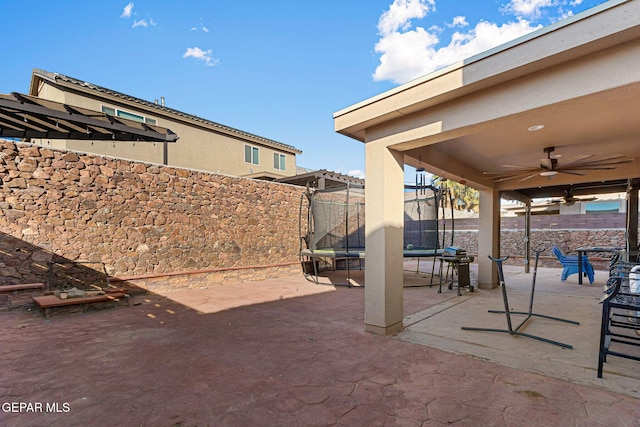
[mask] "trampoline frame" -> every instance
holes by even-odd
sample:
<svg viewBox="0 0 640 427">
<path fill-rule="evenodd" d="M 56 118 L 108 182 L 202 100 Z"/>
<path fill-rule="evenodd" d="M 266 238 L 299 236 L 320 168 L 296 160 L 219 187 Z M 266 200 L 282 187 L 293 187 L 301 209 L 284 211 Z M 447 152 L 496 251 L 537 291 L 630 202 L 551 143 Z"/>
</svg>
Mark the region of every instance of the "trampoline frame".
<svg viewBox="0 0 640 427">
<path fill-rule="evenodd" d="M 357 259 L 360 261 L 365 258 L 365 248 L 359 245 L 349 246 L 350 192 L 352 187 L 360 189 L 365 187 L 348 183 L 344 186 L 336 187 L 324 190 L 312 190 L 308 188 L 305 194 L 301 197 L 299 217 L 300 254 L 303 273 L 308 280 L 312 276 L 315 283 L 320 285 L 317 259 L 331 259 L 335 266 L 335 260 L 345 260 L 347 275 L 347 283 L 335 285 L 352 286 L 350 269 L 351 260 Z M 312 209 L 314 196 L 319 192 L 325 193 L 345 191 L 345 229 L 344 248 L 315 248 L 315 226 Z M 403 248 L 403 257 L 408 258 L 433 258 L 431 281 L 427 286 L 433 286 L 433 276 L 435 272 L 435 263 L 436 257 L 444 253 L 444 249 L 440 247 L 440 232 L 438 211 L 441 205 L 441 190 L 431 185 L 422 184 L 414 186 L 407 185 L 405 188 L 416 190 L 416 202 L 420 204 L 420 200 L 425 200 L 426 193 L 427 189 L 432 191 L 433 195 L 435 217 L 433 230 L 428 230 L 435 233 L 434 240 L 436 248 L 419 247 Z M 303 202 L 306 197 L 308 204 L 306 226 L 306 233 L 303 233 Z M 419 232 L 420 240 L 425 232 L 422 225 L 423 220 L 419 219 Z M 310 262 L 313 268 L 313 275 L 305 266 L 305 262 Z M 360 219 L 358 215 L 358 236 L 361 232 L 360 230 L 364 223 L 360 224 Z M 443 248 L 445 235 L 443 231 L 442 236 Z"/>
</svg>

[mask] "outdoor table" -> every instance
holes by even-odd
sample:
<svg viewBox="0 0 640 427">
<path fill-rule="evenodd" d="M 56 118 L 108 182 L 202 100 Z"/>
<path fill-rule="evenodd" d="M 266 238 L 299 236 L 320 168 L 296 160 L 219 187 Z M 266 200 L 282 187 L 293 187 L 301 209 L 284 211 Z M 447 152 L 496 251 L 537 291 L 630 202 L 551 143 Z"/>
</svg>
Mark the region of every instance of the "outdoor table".
<svg viewBox="0 0 640 427">
<path fill-rule="evenodd" d="M 610 253 L 617 254 L 621 252 L 621 248 L 611 247 L 580 247 L 575 250 L 578 255 L 578 281 L 579 285 L 583 285 L 583 256 L 589 253 Z"/>
</svg>

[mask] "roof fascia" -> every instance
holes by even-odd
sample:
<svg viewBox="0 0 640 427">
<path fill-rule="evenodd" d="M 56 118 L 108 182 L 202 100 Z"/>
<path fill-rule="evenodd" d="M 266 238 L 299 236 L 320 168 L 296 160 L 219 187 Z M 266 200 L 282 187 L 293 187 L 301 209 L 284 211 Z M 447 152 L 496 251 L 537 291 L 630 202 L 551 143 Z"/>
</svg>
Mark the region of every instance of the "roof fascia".
<svg viewBox="0 0 640 427">
<path fill-rule="evenodd" d="M 528 43 L 546 43 L 545 36 L 578 23 L 627 3 L 632 3 L 632 0 L 612 0 L 506 43 L 411 81 L 338 111 L 333 114 L 336 131 L 345 135 L 364 142 L 363 129 L 381 122 L 405 115 L 416 110 L 456 99 L 474 92 L 551 66 L 550 58 L 560 64 L 570 59 L 567 55 L 582 56 L 578 51 L 588 45 L 593 45 L 593 51 L 606 48 L 605 36 L 623 32 L 639 24 L 635 21 L 629 19 L 625 22 L 618 21 L 609 27 L 609 33 L 604 36 L 599 35 L 589 40 L 570 40 L 571 45 L 553 46 L 542 56 L 530 59 L 525 55 L 520 55 L 529 62 L 513 60 L 505 61 L 507 52 L 517 48 L 527 49 L 523 46 Z M 462 80 L 454 76 L 464 73 L 463 84 L 450 84 Z M 609 43 L 616 44 L 626 40 L 612 39 Z M 352 120 L 346 119 L 350 115 L 354 115 Z M 380 106 L 389 103 L 388 108 Z M 537 63 L 537 68 L 531 66 Z"/>
</svg>

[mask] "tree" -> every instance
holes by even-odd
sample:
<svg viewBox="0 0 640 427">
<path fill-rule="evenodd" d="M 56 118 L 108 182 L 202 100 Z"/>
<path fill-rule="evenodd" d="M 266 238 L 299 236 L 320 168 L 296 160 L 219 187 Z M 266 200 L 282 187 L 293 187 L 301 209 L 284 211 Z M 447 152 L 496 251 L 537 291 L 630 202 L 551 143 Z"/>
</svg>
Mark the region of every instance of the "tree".
<svg viewBox="0 0 640 427">
<path fill-rule="evenodd" d="M 451 198 L 453 199 L 454 209 L 477 213 L 479 209 L 479 192 L 472 188 L 451 180 L 435 175 L 432 178 L 432 185 L 445 189 L 451 192 Z M 450 201 L 449 196 L 445 193 L 444 201 L 446 206 L 449 207 Z"/>
</svg>

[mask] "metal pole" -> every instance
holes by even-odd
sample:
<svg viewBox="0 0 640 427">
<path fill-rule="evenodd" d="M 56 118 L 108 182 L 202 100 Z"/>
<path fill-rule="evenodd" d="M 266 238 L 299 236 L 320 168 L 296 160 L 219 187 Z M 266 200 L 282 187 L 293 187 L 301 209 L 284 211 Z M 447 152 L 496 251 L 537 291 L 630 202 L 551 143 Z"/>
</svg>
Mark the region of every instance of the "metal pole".
<svg viewBox="0 0 640 427">
<path fill-rule="evenodd" d="M 531 203 L 530 201 L 526 203 L 525 220 L 525 273 L 530 273 L 531 253 Z"/>
</svg>

